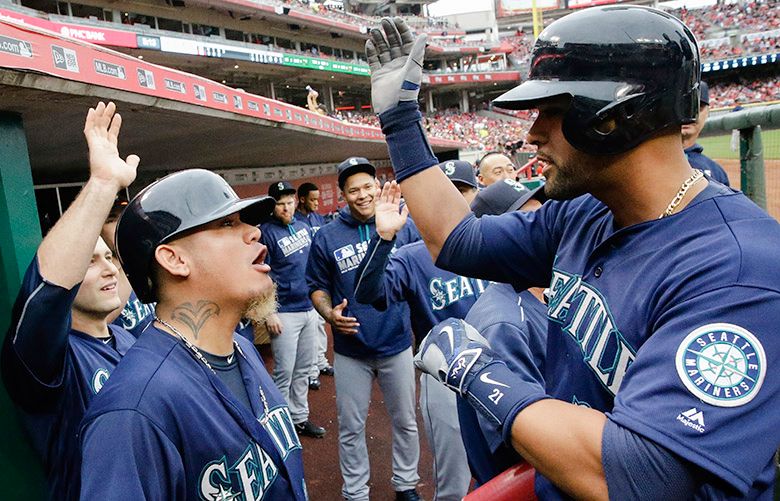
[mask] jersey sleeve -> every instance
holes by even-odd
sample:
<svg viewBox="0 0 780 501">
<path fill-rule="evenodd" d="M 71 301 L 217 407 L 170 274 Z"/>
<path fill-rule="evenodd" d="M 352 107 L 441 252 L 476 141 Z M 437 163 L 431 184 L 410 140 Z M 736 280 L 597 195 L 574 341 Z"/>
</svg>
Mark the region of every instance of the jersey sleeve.
<svg viewBox="0 0 780 501">
<path fill-rule="evenodd" d="M 448 237 L 440 252 L 436 262 L 436 266 L 463 276 L 513 284 L 522 289 L 535 286 L 546 286 L 549 282 L 549 272 L 552 268 L 556 248 L 555 235 L 549 226 L 554 215 L 545 213 L 550 203 L 535 212 L 514 212 L 497 216 L 484 216 L 478 219 L 471 213 L 455 227 Z"/>
<path fill-rule="evenodd" d="M 66 366 L 66 358 L 71 321 L 71 308 L 78 291 L 78 285 L 69 290 L 46 281 L 41 275 L 36 257 L 28 267 L 13 309 L 11 323 L 4 342 L 2 357 L 3 378 L 9 393 L 16 403 L 29 412 L 42 412 L 55 405 L 61 392 Z"/>
<path fill-rule="evenodd" d="M 168 437 L 145 416 L 134 410 L 119 410 L 100 415 L 82 429 L 82 440 L 81 499 L 88 500 L 112 499 L 121 500 L 160 500 L 187 499 L 184 469 L 180 455 Z"/>
<path fill-rule="evenodd" d="M 388 300 L 387 291 L 388 283 L 386 270 L 395 241 L 387 241 L 375 234 L 372 238 L 367 249 L 366 255 L 355 272 L 355 298 L 359 303 L 370 304 L 379 311 L 386 311 Z"/>
<path fill-rule="evenodd" d="M 322 231 L 318 231 L 314 236 L 307 261 L 305 277 L 310 296 L 314 291 L 320 290 L 326 292 L 332 297 L 333 296 L 330 284 L 330 273 L 325 239 Z"/>
<path fill-rule="evenodd" d="M 655 442 L 728 484 L 743 495 L 770 464 L 777 446 L 777 431 L 780 427 L 780 413 L 776 412 L 776 404 L 780 395 L 780 343 L 777 336 L 777 326 L 780 322 L 780 292 L 754 287 L 731 286 L 706 292 L 668 308 L 659 318 L 653 320 L 653 334 L 639 350 L 620 387 L 610 418 L 620 425 Z"/>
</svg>

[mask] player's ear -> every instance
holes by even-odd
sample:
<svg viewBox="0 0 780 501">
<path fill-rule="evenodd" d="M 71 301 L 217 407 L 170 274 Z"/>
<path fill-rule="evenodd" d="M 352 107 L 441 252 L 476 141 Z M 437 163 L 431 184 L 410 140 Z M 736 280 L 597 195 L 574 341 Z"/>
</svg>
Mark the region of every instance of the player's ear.
<svg viewBox="0 0 780 501">
<path fill-rule="evenodd" d="M 165 244 L 160 244 L 155 251 L 155 259 L 161 269 L 176 277 L 185 278 L 189 276 L 191 271 L 186 255 L 185 250 L 180 246 Z"/>
</svg>

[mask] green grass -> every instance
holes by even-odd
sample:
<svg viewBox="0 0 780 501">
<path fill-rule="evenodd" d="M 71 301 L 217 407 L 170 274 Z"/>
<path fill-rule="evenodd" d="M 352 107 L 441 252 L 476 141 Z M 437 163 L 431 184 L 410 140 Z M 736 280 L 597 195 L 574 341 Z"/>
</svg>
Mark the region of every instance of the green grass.
<svg viewBox="0 0 780 501">
<path fill-rule="evenodd" d="M 717 136 L 700 137 L 698 143 L 702 145 L 704 149 L 704 153 L 711 158 L 724 159 L 739 159 L 739 150 L 733 152 L 730 146 L 731 138 L 731 134 Z M 773 130 L 762 130 L 762 140 L 765 159 L 780 159 L 780 129 Z"/>
</svg>

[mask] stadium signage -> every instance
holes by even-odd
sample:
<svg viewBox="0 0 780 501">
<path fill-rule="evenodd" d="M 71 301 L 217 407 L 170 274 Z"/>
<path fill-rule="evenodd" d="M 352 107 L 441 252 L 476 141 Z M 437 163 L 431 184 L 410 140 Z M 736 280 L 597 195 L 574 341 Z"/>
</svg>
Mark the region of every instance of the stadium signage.
<svg viewBox="0 0 780 501">
<path fill-rule="evenodd" d="M 60 23 L 25 15 L 6 9 L 0 9 L 0 20 L 5 20 L 20 24 L 41 28 L 58 33 L 65 37 L 86 41 L 102 45 L 137 48 L 137 38 L 135 33 L 67 23 Z"/>
<path fill-rule="evenodd" d="M 702 72 L 713 72 L 761 65 L 770 64 L 777 64 L 779 53 L 772 54 L 767 54 L 745 57 L 710 62 L 702 63 Z"/>
<path fill-rule="evenodd" d="M 342 73 L 346 73 L 360 75 L 369 75 L 370 71 L 368 65 L 360 65 L 339 61 L 333 61 L 309 57 L 290 54 L 284 54 L 283 57 L 282 65 L 303 68 Z"/>
<path fill-rule="evenodd" d="M 520 81 L 520 73 L 517 71 L 508 71 L 506 72 L 480 73 L 467 73 L 434 75 L 426 75 L 429 84 L 434 85 L 440 85 L 479 82 Z"/>
</svg>

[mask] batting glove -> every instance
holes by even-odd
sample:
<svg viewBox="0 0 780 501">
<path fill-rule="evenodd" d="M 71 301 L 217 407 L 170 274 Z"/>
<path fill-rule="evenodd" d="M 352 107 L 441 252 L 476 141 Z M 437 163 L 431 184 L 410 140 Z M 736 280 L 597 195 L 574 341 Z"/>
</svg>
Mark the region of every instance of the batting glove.
<svg viewBox="0 0 780 501">
<path fill-rule="evenodd" d="M 519 412 L 532 403 L 548 397 L 539 383 L 529 374 L 520 374 L 512 372 L 503 361 L 499 359 L 491 349 L 488 341 L 473 327 L 465 321 L 451 318 L 437 324 L 428 334 L 422 342 L 414 361 L 417 368 L 435 377 L 468 400 L 472 406 L 502 428 L 505 441 L 509 439 L 512 423 Z"/>
<path fill-rule="evenodd" d="M 385 17 L 381 21 L 381 28 L 373 28 L 370 32 L 370 38 L 366 43 L 366 55 L 371 70 L 372 104 L 374 111 L 378 114 L 387 143 L 397 180 L 400 181 L 420 171 L 437 164 L 438 160 L 431 149 L 421 125 L 422 116 L 417 102 L 422 78 L 422 69 L 426 40 L 426 35 L 421 35 L 415 38 L 407 24 L 399 17 L 391 19 Z"/>
</svg>

